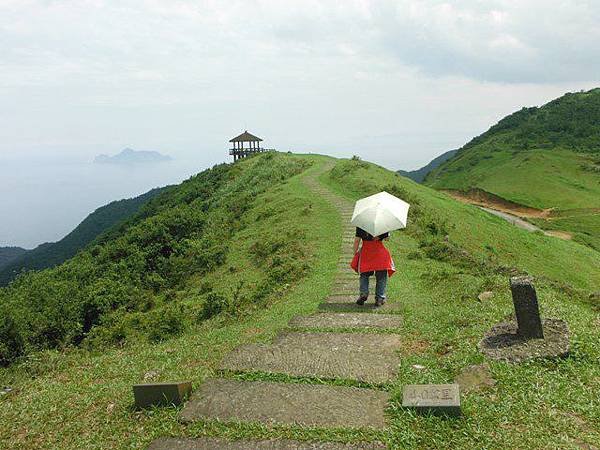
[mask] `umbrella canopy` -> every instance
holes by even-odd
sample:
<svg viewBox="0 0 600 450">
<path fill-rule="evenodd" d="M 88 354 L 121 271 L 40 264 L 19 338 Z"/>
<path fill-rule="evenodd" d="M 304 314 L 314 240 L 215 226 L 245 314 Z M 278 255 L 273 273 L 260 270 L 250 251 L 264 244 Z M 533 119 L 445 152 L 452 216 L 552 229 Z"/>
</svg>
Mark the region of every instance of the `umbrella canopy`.
<svg viewBox="0 0 600 450">
<path fill-rule="evenodd" d="M 373 236 L 377 236 L 387 232 L 399 229 L 406 228 L 408 212 L 410 205 L 404 201 L 384 191 L 374 195 L 361 199 L 356 202 L 351 222 L 354 225 L 368 232 Z"/>
</svg>

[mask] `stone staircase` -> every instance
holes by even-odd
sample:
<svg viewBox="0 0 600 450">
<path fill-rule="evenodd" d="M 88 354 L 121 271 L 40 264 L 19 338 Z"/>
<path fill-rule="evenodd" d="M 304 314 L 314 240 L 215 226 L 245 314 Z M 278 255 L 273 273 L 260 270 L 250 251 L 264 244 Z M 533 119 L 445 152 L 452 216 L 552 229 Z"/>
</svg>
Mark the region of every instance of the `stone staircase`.
<svg viewBox="0 0 600 450">
<path fill-rule="evenodd" d="M 316 174 L 303 179 L 310 189 L 330 202 L 339 212 L 344 225 L 342 243 L 337 273 L 330 294 L 315 314 L 295 317 L 289 324 L 293 331 L 282 332 L 272 343 L 242 345 L 225 357 L 219 369 L 224 378 L 209 379 L 195 392 L 182 411 L 181 420 L 188 423 L 203 420 L 212 420 L 301 426 L 306 427 L 384 430 L 386 426 L 385 410 L 389 400 L 389 394 L 381 388 L 395 379 L 399 360 L 400 338 L 392 332 L 401 326 L 401 317 L 394 313 L 400 304 L 390 300 L 381 308 L 374 309 L 372 298 L 364 307 L 356 305 L 358 283 L 356 274 L 348 267 L 351 258 L 354 229 L 350 224 L 353 205 L 319 183 Z M 150 450 L 229 449 L 338 450 L 383 449 L 385 445 L 375 442 L 344 444 L 332 442 L 310 442 L 283 440 L 251 440 L 229 441 L 209 437 L 200 439 L 164 438 L 151 443 Z M 226 377 L 231 374 L 278 374 L 284 382 L 243 381 Z M 368 333 L 369 329 L 386 329 L 386 333 Z"/>
</svg>

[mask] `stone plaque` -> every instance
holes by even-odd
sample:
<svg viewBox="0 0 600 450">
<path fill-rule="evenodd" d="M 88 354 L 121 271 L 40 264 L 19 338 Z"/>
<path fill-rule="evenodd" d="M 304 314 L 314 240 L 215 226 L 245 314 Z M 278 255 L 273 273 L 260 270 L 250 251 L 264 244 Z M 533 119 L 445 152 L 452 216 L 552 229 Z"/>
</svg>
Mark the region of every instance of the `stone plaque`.
<svg viewBox="0 0 600 450">
<path fill-rule="evenodd" d="M 438 385 L 408 385 L 404 387 L 402 406 L 413 409 L 419 413 L 428 413 L 442 415 L 458 416 L 461 414 L 460 403 L 459 384 L 440 384 Z"/>
<path fill-rule="evenodd" d="M 182 382 L 158 383 L 139 384 L 133 386 L 135 405 L 138 408 L 144 408 L 152 406 L 162 406 L 179 405 L 183 403 L 187 397 L 191 394 L 192 386 L 190 381 Z"/>
</svg>

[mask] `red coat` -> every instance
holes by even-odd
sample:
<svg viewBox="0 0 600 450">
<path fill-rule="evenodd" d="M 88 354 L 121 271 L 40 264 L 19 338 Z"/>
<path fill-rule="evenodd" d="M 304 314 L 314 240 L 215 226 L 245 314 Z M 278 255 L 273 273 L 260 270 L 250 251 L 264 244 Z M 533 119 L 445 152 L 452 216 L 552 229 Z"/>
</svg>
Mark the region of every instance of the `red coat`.
<svg viewBox="0 0 600 450">
<path fill-rule="evenodd" d="M 394 263 L 389 252 L 385 247 L 382 242 L 378 240 L 368 241 L 363 240 L 361 250 L 355 254 L 350 265 L 353 270 L 358 273 L 387 270 L 388 276 L 392 276 L 395 271 Z"/>
</svg>

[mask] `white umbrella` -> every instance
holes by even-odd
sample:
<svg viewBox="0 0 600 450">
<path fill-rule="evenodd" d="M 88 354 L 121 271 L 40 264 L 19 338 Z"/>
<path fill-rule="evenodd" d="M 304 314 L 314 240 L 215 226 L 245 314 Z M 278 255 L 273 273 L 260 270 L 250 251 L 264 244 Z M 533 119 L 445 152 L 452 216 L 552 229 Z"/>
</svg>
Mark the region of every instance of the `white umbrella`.
<svg viewBox="0 0 600 450">
<path fill-rule="evenodd" d="M 351 222 L 354 225 L 368 232 L 373 236 L 377 236 L 388 232 L 406 227 L 408 212 L 410 205 L 404 201 L 384 191 L 374 195 L 361 199 L 356 202 Z"/>
</svg>

